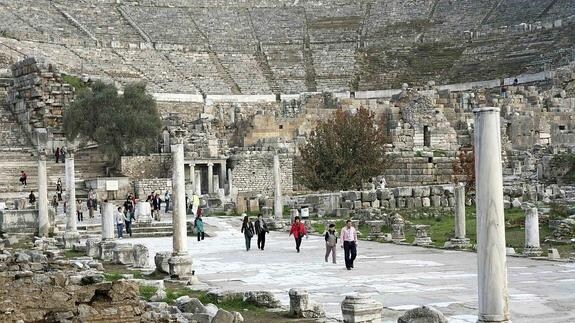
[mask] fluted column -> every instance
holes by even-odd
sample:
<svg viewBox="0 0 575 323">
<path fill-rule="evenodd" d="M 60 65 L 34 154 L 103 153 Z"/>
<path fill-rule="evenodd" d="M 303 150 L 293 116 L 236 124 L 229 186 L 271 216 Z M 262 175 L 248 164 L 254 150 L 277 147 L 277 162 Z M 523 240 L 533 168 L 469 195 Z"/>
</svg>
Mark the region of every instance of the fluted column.
<svg viewBox="0 0 575 323">
<path fill-rule="evenodd" d="M 279 157 L 276 153 L 273 158 L 273 166 L 274 188 L 274 218 L 277 220 L 281 219 L 283 215 L 283 205 L 282 196 L 281 183 L 280 166 Z"/>
<path fill-rule="evenodd" d="M 207 164 L 208 168 L 208 194 L 210 194 L 214 192 L 213 179 L 213 163 L 209 163 Z"/>
<path fill-rule="evenodd" d="M 39 237 L 46 237 L 49 235 L 50 227 L 50 222 L 48 212 L 48 189 L 46 165 L 46 152 L 43 148 L 39 153 L 38 158 L 38 207 L 39 215 L 38 219 L 39 229 Z"/>
<path fill-rule="evenodd" d="M 505 227 L 503 201 L 503 190 L 500 127 L 500 108 L 487 107 L 474 110 L 475 118 L 475 167 L 477 210 L 477 244 L 478 266 L 478 301 L 479 305 L 478 322 L 509 322 L 510 318 L 507 282 Z"/>
<path fill-rule="evenodd" d="M 185 192 L 184 163 L 184 150 L 183 141 L 186 133 L 182 130 L 173 130 L 171 140 L 171 147 L 173 166 L 172 188 L 173 210 L 173 251 L 172 256 L 168 261 L 170 273 L 171 277 L 180 278 L 190 276 L 192 269 L 192 258 L 188 255 L 187 240 L 186 211 Z"/>
<path fill-rule="evenodd" d="M 530 208 L 525 210 L 525 242 L 523 254 L 526 256 L 541 256 L 542 250 L 540 246 L 539 223 L 538 216 L 538 212 L 537 208 Z"/>
<path fill-rule="evenodd" d="M 65 160 L 65 172 L 67 203 L 67 215 L 66 230 L 64 235 L 65 247 L 67 248 L 71 248 L 75 242 L 79 241 L 79 234 L 77 229 L 76 214 L 77 209 L 76 208 L 75 179 L 75 168 L 74 164 L 75 152 L 74 148 L 68 146 L 68 153 Z"/>
</svg>

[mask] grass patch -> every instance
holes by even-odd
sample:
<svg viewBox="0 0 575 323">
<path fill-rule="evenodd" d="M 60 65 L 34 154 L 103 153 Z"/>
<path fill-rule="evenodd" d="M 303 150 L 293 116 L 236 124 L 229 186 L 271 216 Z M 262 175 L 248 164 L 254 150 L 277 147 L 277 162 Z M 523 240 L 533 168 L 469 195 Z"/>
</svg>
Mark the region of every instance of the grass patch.
<svg viewBox="0 0 575 323">
<path fill-rule="evenodd" d="M 153 286 L 139 286 L 139 288 L 140 296 L 147 301 L 150 301 L 151 297 L 156 293 L 157 289 L 157 287 Z"/>
<path fill-rule="evenodd" d="M 86 256 L 85 252 L 74 250 L 65 250 L 64 255 L 63 253 L 64 258 L 68 259 L 72 259 L 78 257 Z"/>
<path fill-rule="evenodd" d="M 69 75 L 65 75 L 65 73 L 62 77 L 63 81 L 71 86 L 77 90 L 75 91 L 80 91 L 86 89 L 88 86 L 79 78 L 75 76 Z"/>
</svg>

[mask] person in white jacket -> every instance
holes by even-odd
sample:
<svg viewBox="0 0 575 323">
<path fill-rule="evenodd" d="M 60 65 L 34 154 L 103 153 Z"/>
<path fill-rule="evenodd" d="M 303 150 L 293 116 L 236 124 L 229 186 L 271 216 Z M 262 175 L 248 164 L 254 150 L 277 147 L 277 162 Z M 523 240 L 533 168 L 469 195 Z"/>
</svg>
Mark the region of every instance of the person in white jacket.
<svg viewBox="0 0 575 323">
<path fill-rule="evenodd" d="M 125 215 L 123 211 L 123 207 L 119 207 L 118 206 L 117 211 L 115 214 L 115 220 L 117 227 L 117 229 L 118 239 L 122 239 L 123 235 L 123 231 L 124 223 L 126 220 L 126 219 Z"/>
</svg>

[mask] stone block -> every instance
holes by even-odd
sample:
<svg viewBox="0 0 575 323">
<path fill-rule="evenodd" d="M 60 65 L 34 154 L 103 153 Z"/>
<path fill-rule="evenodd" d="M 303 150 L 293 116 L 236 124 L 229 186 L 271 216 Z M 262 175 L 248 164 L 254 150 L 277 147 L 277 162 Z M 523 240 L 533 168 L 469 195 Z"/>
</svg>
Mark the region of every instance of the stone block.
<svg viewBox="0 0 575 323">
<path fill-rule="evenodd" d="M 441 203 L 440 203 L 442 207 L 449 207 L 449 202 L 447 197 L 443 196 L 442 196 L 440 200 L 441 200 Z"/>
<path fill-rule="evenodd" d="M 309 301 L 309 295 L 307 291 L 302 289 L 290 289 L 289 291 L 290 305 L 289 314 L 291 317 L 302 318 L 318 318 L 325 317 L 325 313 L 323 309 L 320 305 L 314 303 Z"/>
<path fill-rule="evenodd" d="M 557 260 L 561 258 L 559 252 L 558 254 L 558 250 L 554 248 L 550 248 L 549 250 L 548 248 L 548 259 L 551 260 Z"/>
<path fill-rule="evenodd" d="M 101 240 L 98 238 L 88 238 L 86 241 L 86 252 L 87 256 L 95 258 L 99 258 L 101 254 L 101 250 L 100 246 Z"/>
<path fill-rule="evenodd" d="M 455 207 L 455 198 L 452 196 L 450 196 L 447 198 L 448 202 L 448 206 L 451 207 Z"/>
<path fill-rule="evenodd" d="M 371 206 L 374 208 L 380 208 L 380 201 L 376 199 L 377 200 L 375 200 L 371 202 Z"/>
<path fill-rule="evenodd" d="M 422 186 L 424 187 L 414 187 L 413 190 L 413 196 L 416 197 L 422 197 L 429 196 L 430 194 L 430 187 L 426 186 Z"/>
<path fill-rule="evenodd" d="M 389 209 L 396 209 L 397 205 L 395 198 L 393 198 L 393 197 L 389 199 Z"/>
<path fill-rule="evenodd" d="M 448 323 L 448 321 L 441 312 L 433 308 L 425 306 L 409 310 L 399 317 L 397 322 L 400 323 Z"/>
<path fill-rule="evenodd" d="M 100 245 L 100 254 L 99 258 L 103 261 L 107 261 L 110 262 L 114 260 L 113 252 L 117 244 L 116 242 L 101 242 Z"/>
<path fill-rule="evenodd" d="M 136 244 L 133 248 L 133 255 L 134 259 L 133 266 L 137 268 L 144 268 L 149 266 L 149 252 L 148 248 L 144 245 L 140 244 Z"/>
<path fill-rule="evenodd" d="M 183 296 L 177 299 L 176 298 L 175 304 L 180 311 L 184 313 L 190 313 L 195 314 L 202 313 L 206 313 L 207 311 L 205 307 L 202 303 L 201 301 L 196 298 L 191 298 L 188 296 Z"/>
<path fill-rule="evenodd" d="M 346 192 L 342 192 L 342 198 L 346 201 L 355 201 L 360 199 L 361 198 L 361 194 L 359 192 L 355 191 L 344 191 Z"/>
<path fill-rule="evenodd" d="M 394 195 L 396 198 L 401 197 L 411 197 L 413 193 L 412 187 L 399 187 L 394 189 Z"/>
<path fill-rule="evenodd" d="M 361 192 L 361 198 L 362 202 L 371 202 L 377 199 L 377 195 L 375 191 L 365 191 Z"/>
<path fill-rule="evenodd" d="M 169 268 L 168 259 L 171 257 L 172 253 L 170 252 L 159 252 L 155 255 L 154 259 L 156 271 L 162 273 L 169 274 Z"/>
<path fill-rule="evenodd" d="M 188 255 L 178 255 L 176 256 L 174 255 L 168 259 L 169 269 L 169 273 L 171 277 L 176 278 L 183 278 L 191 276 L 192 272 L 192 263 L 193 265 L 192 257 Z"/>
<path fill-rule="evenodd" d="M 126 265 L 135 263 L 134 262 L 134 249 L 132 244 L 116 244 L 116 245 L 112 252 L 113 252 L 113 262 L 117 264 L 121 264 Z"/>
<path fill-rule="evenodd" d="M 354 207 L 354 202 L 352 201 L 346 201 L 342 202 L 342 208 L 349 209 L 353 209 Z"/>
<path fill-rule="evenodd" d="M 437 195 L 439 196 L 444 194 L 443 187 L 444 186 L 437 185 L 436 186 L 432 186 L 430 187 L 431 191 L 430 194 L 433 195 Z"/>
<path fill-rule="evenodd" d="M 235 318 L 233 314 L 225 310 L 221 309 L 219 309 L 216 313 L 212 320 L 212 323 L 234 323 Z"/>
<path fill-rule="evenodd" d="M 388 200 L 382 200 L 380 203 L 381 208 L 385 208 L 386 209 L 390 208 L 390 201 Z"/>
<path fill-rule="evenodd" d="M 269 291 L 251 291 L 245 293 L 244 296 L 245 301 L 260 307 L 273 308 L 277 308 L 281 306 L 281 302 Z"/>
<path fill-rule="evenodd" d="M 360 201 L 354 201 L 354 205 L 353 208 L 356 209 L 361 209 L 362 207 L 362 202 Z"/>
<path fill-rule="evenodd" d="M 389 189 L 382 189 L 381 191 L 380 189 L 381 195 L 377 197 L 381 200 L 388 200 L 394 197 L 394 196 L 393 192 Z"/>
<path fill-rule="evenodd" d="M 259 204 L 259 200 L 256 198 L 251 198 L 253 199 L 249 199 L 248 204 L 248 211 L 253 212 L 258 212 L 260 211 Z"/>
<path fill-rule="evenodd" d="M 408 197 L 404 200 L 406 200 L 406 208 L 411 209 L 413 209 L 415 206 L 415 198 L 411 197 Z"/>
<path fill-rule="evenodd" d="M 406 208 L 406 199 L 404 198 L 397 198 L 396 200 L 396 204 L 397 208 Z"/>
<path fill-rule="evenodd" d="M 423 206 L 422 203 L 422 198 L 418 197 L 414 197 L 416 198 L 413 198 L 413 202 L 414 208 L 421 208 Z"/>
<path fill-rule="evenodd" d="M 356 295 L 352 296 L 346 296 L 341 305 L 343 321 L 347 323 L 378 323 L 382 321 L 382 315 L 383 305 L 380 303 L 368 297 L 360 295 Z"/>
<path fill-rule="evenodd" d="M 371 202 L 362 202 L 361 204 L 363 209 L 367 209 L 371 207 Z"/>
</svg>

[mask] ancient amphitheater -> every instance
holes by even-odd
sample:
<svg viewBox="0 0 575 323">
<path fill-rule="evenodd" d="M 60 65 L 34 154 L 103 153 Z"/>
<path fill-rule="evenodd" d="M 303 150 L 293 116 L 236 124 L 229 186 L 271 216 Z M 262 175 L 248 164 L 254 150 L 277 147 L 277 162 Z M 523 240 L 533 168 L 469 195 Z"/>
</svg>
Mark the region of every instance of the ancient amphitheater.
<svg viewBox="0 0 575 323">
<path fill-rule="evenodd" d="M 103 1 L 24 0 L 2 2 L 0 8 L 0 68 L 5 68 L 22 57 L 33 56 L 57 65 L 62 72 L 78 75 L 85 74 L 122 84 L 141 79 L 147 80 L 153 92 L 204 94 L 285 94 L 320 91 L 351 91 L 399 88 L 402 83 L 424 85 L 429 81 L 443 84 L 485 80 L 541 71 L 565 64 L 572 54 L 574 40 L 575 4 L 569 0 L 499 0 L 477 1 L 472 0 L 346 1 L 287 0 L 205 1 L 195 0 Z"/>
</svg>

